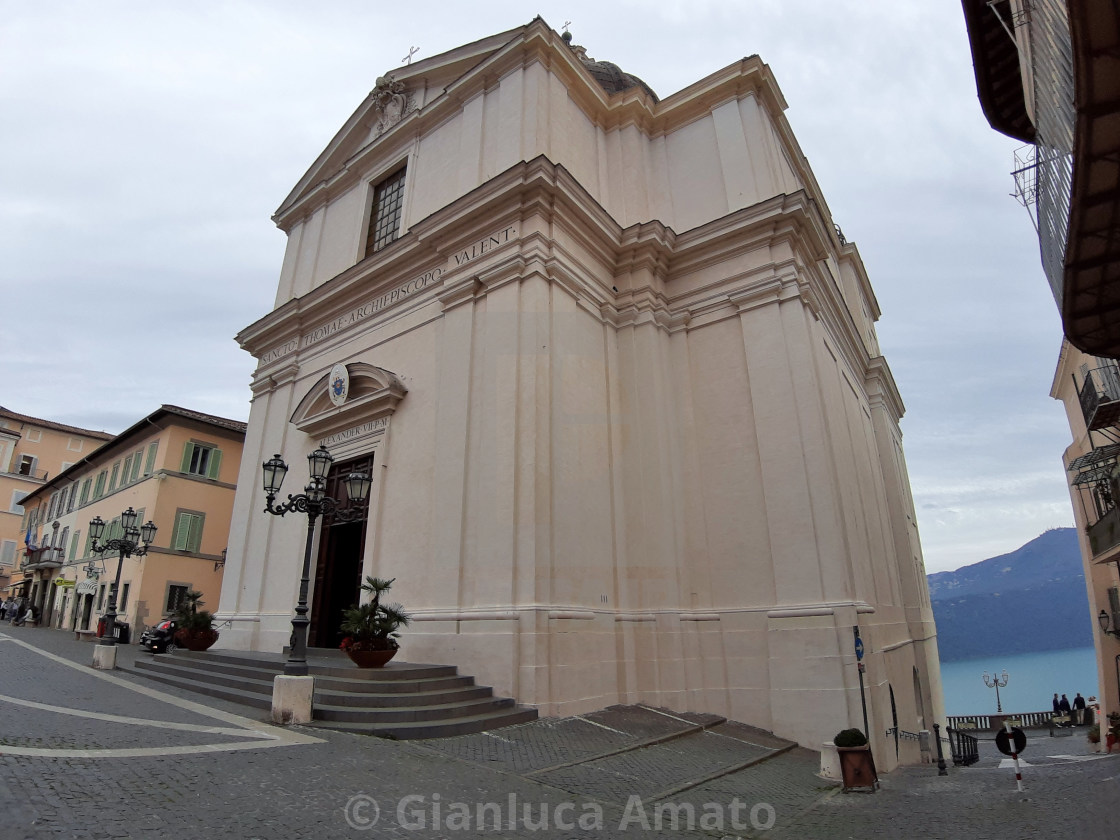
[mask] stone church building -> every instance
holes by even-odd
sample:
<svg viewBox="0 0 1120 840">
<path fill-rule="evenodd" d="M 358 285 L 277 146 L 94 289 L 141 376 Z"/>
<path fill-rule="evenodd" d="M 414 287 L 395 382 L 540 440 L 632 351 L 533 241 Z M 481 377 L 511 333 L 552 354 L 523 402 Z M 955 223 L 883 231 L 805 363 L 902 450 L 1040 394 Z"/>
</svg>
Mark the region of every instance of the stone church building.
<svg viewBox="0 0 1120 840">
<path fill-rule="evenodd" d="M 278 651 L 289 641 L 307 519 L 265 515 L 260 464 L 277 452 L 292 466 L 285 492 L 297 492 L 306 480 L 306 455 L 322 443 L 335 458 L 332 476 L 369 469 L 374 480 L 364 520 L 322 522 L 312 559 L 311 646 L 338 647 L 340 610 L 359 600 L 358 581 L 367 574 L 396 579 L 392 595 L 414 614 L 398 659 L 453 665 L 545 715 L 575 714 L 621 702 L 720 713 L 818 748 L 841 728 L 864 725 L 853 627 L 861 632 L 869 725 L 881 769 L 919 758 L 915 734 L 942 716 L 936 639 L 899 429 L 904 406 L 876 342 L 877 303 L 856 248 L 841 236 L 783 113 L 786 104 L 769 67 L 756 56 L 739 60 L 661 100 L 643 81 L 587 53 L 539 20 L 398 69 L 384 77 L 303 176 L 273 218 L 289 238 L 273 310 L 237 336 L 258 363 L 218 618 L 232 621 L 218 647 Z"/>
</svg>

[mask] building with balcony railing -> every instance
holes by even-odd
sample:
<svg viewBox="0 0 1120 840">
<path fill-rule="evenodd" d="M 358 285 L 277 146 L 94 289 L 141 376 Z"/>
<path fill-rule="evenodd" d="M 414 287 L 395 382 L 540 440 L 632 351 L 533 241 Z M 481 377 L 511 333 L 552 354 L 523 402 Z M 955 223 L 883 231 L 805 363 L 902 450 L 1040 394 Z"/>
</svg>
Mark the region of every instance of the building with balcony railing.
<svg viewBox="0 0 1120 840">
<path fill-rule="evenodd" d="M 124 536 L 119 515 L 129 507 L 138 512 L 138 521 L 152 520 L 158 528 L 155 540 L 145 555 L 124 560 L 117 603 L 119 619 L 132 627 L 136 638 L 143 626 L 154 624 L 180 603 L 187 590 L 199 590 L 210 608 L 218 605 L 237 474 L 246 424 L 166 404 L 34 489 L 23 501 L 29 522 L 35 523 L 31 545 L 24 550 L 22 570 L 29 599 L 39 609 L 44 625 L 80 630 L 91 630 L 107 601 L 107 582 L 113 581 L 118 555 L 94 553 L 88 522 L 99 516 L 108 526 L 105 541 Z"/>
<path fill-rule="evenodd" d="M 1116 361 L 1086 355 L 1066 341 L 1063 346 L 1050 395 L 1064 403 L 1073 439 L 1064 456 L 1076 523 L 1078 527 L 1098 660 L 1098 682 L 1104 714 L 1120 710 L 1120 638 L 1114 634 L 1120 626 L 1120 442 L 1120 366 Z"/>
<path fill-rule="evenodd" d="M 26 594 L 26 578 L 17 570 L 26 566 L 24 554 L 28 547 L 27 538 L 31 537 L 31 545 L 41 548 L 40 537 L 41 523 L 31 523 L 21 503 L 27 495 L 112 437 L 109 433 L 86 429 L 17 413 L 0 406 L 0 594 L 5 596 L 10 593 Z"/>
<path fill-rule="evenodd" d="M 1014 166 L 1021 199 L 1029 208 L 1038 233 L 1043 266 L 1062 317 L 1066 338 L 1084 352 L 1107 357 L 1120 356 L 1120 205 L 1120 130 L 1116 130 L 1120 101 L 1120 79 L 1115 62 L 1120 46 L 1120 3 L 1097 0 L 962 0 L 973 59 L 980 103 L 992 128 L 1033 146 L 1027 160 Z"/>
</svg>

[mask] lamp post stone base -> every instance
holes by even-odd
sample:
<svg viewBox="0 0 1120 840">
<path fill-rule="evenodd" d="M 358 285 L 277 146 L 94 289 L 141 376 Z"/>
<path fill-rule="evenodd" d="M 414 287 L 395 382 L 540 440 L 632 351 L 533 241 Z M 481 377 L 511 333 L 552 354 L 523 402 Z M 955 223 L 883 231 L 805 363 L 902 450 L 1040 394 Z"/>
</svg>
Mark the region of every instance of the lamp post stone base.
<svg viewBox="0 0 1120 840">
<path fill-rule="evenodd" d="M 96 644 L 94 648 L 92 668 L 102 670 L 112 670 L 116 668 L 117 647 L 115 646 Z"/>
<path fill-rule="evenodd" d="M 274 680 L 271 718 L 274 723 L 282 725 L 310 723 L 312 717 L 312 706 L 314 690 L 314 676 L 296 676 L 278 675 Z"/>
</svg>

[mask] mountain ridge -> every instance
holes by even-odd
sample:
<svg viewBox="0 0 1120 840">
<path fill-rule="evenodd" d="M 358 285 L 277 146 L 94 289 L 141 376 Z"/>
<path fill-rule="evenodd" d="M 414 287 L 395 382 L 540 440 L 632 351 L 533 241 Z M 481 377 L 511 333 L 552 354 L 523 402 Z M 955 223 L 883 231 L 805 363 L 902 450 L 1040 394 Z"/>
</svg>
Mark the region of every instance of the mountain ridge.
<svg viewBox="0 0 1120 840">
<path fill-rule="evenodd" d="M 1053 528 L 1013 551 L 950 571 L 926 575 L 937 628 L 941 661 L 952 661 L 994 654 L 1010 654 L 1084 647 L 1093 645 L 1092 624 L 1076 528 Z"/>
</svg>

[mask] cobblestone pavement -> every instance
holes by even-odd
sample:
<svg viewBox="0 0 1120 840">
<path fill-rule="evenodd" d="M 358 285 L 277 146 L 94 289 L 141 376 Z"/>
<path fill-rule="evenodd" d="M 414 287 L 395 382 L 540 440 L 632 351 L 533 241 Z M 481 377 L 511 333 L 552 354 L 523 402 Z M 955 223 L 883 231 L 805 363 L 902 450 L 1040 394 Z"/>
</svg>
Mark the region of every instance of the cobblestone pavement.
<svg viewBox="0 0 1120 840">
<path fill-rule="evenodd" d="M 857 838 L 956 840 L 960 838 L 1007 838 L 1011 840 L 1060 837 L 1075 840 L 1115 839 L 1120 833 L 1120 754 L 1104 755 L 1091 753 L 1083 729 L 1065 737 L 1051 737 L 1043 730 L 1027 731 L 1028 740 L 1020 764 L 1024 791 L 1018 792 L 1012 760 L 999 753 L 992 738 L 980 740 L 980 762 L 968 768 L 956 768 L 949 762 L 949 776 L 940 776 L 928 766 L 904 767 L 882 777 L 880 790 L 874 794 L 833 792 L 817 801 L 812 809 L 795 816 L 769 833 L 774 840 L 839 840 Z"/>
<path fill-rule="evenodd" d="M 266 713 L 153 683 L 120 671 L 107 674 L 91 670 L 92 645 L 62 631 L 0 625 L 0 840 L 42 840 L 46 838 L 237 838 L 243 840 L 358 838 L 640 838 L 1024 838 L 1062 833 L 1075 839 L 1116 836 L 1120 756 L 1088 757 L 1082 736 L 1028 743 L 1024 794 L 1015 793 L 1013 770 L 1001 768 L 993 746 L 985 744 L 981 764 L 939 777 L 934 766 L 908 768 L 886 775 L 879 793 L 845 795 L 817 776 L 819 756 L 733 723 L 672 741 L 673 732 L 700 720 L 698 716 L 663 717 L 606 710 L 577 718 L 546 719 L 493 733 L 427 742 L 396 742 L 307 727 L 276 728 L 266 722 Z M 117 654 L 122 666 L 147 653 L 126 645 Z M 642 751 L 625 751 L 636 743 L 663 737 L 671 739 Z"/>
</svg>

